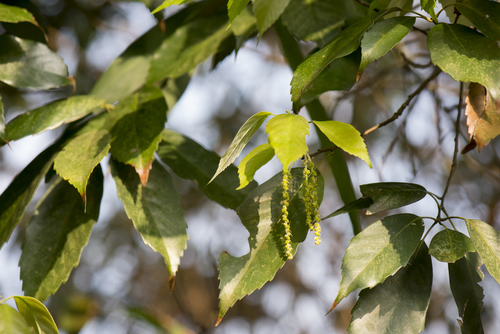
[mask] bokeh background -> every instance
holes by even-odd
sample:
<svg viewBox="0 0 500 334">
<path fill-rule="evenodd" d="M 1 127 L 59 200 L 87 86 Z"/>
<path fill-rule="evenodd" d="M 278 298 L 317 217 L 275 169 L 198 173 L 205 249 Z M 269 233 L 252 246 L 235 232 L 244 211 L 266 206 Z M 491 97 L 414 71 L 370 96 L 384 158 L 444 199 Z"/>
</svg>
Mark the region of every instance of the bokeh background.
<svg viewBox="0 0 500 334">
<path fill-rule="evenodd" d="M 46 303 L 63 333 L 239 333 L 345 333 L 356 297 L 353 293 L 329 315 L 324 316 L 337 294 L 342 256 L 353 234 L 347 214 L 324 221 L 322 243 L 315 247 L 312 235 L 300 246 L 296 257 L 280 270 L 273 281 L 235 304 L 218 327 L 214 327 L 218 311 L 217 257 L 224 250 L 238 257 L 248 252 L 247 233 L 234 212 L 208 200 L 197 189 L 195 183 L 174 177 L 186 213 L 189 239 L 173 292 L 169 293 L 168 276 L 162 258 L 145 245 L 125 214 L 104 159 L 105 189 L 100 216 L 78 266 L 66 284 Z M 255 113 L 263 110 L 279 114 L 291 108 L 289 85 L 292 73 L 282 54 L 276 33 L 271 28 L 259 41 L 251 39 L 235 54 L 231 54 L 214 68 L 210 60 L 197 68 L 184 94 L 168 115 L 167 127 L 189 136 L 207 148 L 222 154 L 244 121 Z M 418 183 L 441 196 L 451 167 L 460 85 L 443 73 L 413 101 L 399 120 L 364 137 L 374 166 L 372 170 L 361 160 L 346 156 L 357 195 L 361 184 L 388 181 Z M 149 12 L 162 1 L 32 0 L 32 4 L 40 10 L 38 20 L 47 26 L 50 47 L 62 57 L 77 82 L 77 94 L 87 94 L 101 74 L 128 45 L 158 22 Z M 396 48 L 366 69 L 358 83 L 348 92 L 332 92 L 322 95 L 320 99 L 332 119 L 352 123 L 358 130 L 363 131 L 391 116 L 417 86 L 432 72 L 424 34 L 414 30 Z M 500 140 L 494 140 L 479 154 L 475 151 L 459 157 L 458 167 L 445 202 L 449 215 L 480 219 L 500 229 Z M 433 260 L 434 272 L 433 291 L 425 333 L 459 333 L 457 310 L 449 289 L 447 265 Z M 11 143 L 0 150 L 0 192 L 39 153 L 61 134 L 57 129 Z M 42 183 L 20 226 L 0 252 L 0 295 L 23 295 L 18 266 L 23 230 L 47 185 Z M 12 88 L 0 82 L 0 89 L 7 121 L 25 111 L 71 94 L 71 88 L 40 92 Z M 500 287 L 487 273 L 482 284 L 485 291 L 483 319 L 487 333 L 500 333 Z M 320 213 L 326 215 L 343 206 L 326 163 L 320 166 L 326 182 L 325 198 Z M 422 201 L 393 212 L 408 212 L 431 217 L 437 215 L 437 206 L 427 197 Z M 256 174 L 257 181 L 262 182 L 281 170 L 279 162 L 274 160 Z M 32 28 L 28 24 L 12 25 L 4 24 L 0 30 L 21 36 Z M 252 140 L 241 156 L 267 140 L 262 129 Z M 468 136 L 462 107 L 460 149 L 468 142 Z M 368 217 L 361 211 L 360 218 L 364 227 L 388 213 Z M 312 153 L 320 146 L 312 132 L 308 141 Z M 173 15 L 180 7 L 166 8 L 158 17 Z M 14 5 L 30 5 L 29 0 L 1 2 Z M 466 232 L 464 223 L 458 220 L 454 222 L 461 231 Z M 303 50 L 310 50 L 314 45 L 302 43 Z M 427 243 L 439 229 L 435 228 L 427 238 Z"/>
</svg>

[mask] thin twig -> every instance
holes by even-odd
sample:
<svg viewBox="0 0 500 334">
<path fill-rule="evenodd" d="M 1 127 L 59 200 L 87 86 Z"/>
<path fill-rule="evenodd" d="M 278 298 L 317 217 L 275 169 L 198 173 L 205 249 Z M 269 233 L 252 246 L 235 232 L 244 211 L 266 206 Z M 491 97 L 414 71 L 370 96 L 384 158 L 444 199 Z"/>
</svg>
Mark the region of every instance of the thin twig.
<svg viewBox="0 0 500 334">
<path fill-rule="evenodd" d="M 362 135 L 364 136 L 378 129 L 379 128 L 391 123 L 401 116 L 403 112 L 408 106 L 415 96 L 421 93 L 426 87 L 429 83 L 431 81 L 441 73 L 441 71 L 437 66 L 431 75 L 427 79 L 423 81 L 420 85 L 413 93 L 409 95 L 407 99 L 393 115 L 393 116 L 388 119 L 365 131 Z"/>
<path fill-rule="evenodd" d="M 369 7 L 370 7 L 370 4 L 362 0 L 354 0 L 364 6 Z"/>
<path fill-rule="evenodd" d="M 322 153 L 327 152 L 334 152 L 337 148 L 337 146 L 332 146 L 327 148 L 319 149 L 315 152 L 311 154 L 310 155 L 311 159 L 312 158 Z"/>
<path fill-rule="evenodd" d="M 426 64 L 419 64 L 414 62 L 406 57 L 404 53 L 401 53 L 402 56 L 405 62 L 407 62 L 411 67 L 418 68 L 426 68 L 432 66 L 432 62 L 430 61 Z"/>
</svg>

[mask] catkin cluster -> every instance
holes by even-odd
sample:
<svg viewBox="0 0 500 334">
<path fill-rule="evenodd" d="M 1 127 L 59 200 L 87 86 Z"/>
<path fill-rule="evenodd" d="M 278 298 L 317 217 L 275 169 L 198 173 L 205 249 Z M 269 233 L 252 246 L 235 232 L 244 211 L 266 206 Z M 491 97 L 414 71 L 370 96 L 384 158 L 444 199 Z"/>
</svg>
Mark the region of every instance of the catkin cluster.
<svg viewBox="0 0 500 334">
<path fill-rule="evenodd" d="M 283 173 L 282 186 L 283 191 L 282 212 L 282 222 L 284 226 L 285 230 L 285 250 L 287 258 L 291 260 L 293 258 L 291 242 L 291 235 L 292 235 L 290 226 L 290 222 L 288 218 L 289 194 L 289 182 L 291 178 L 291 174 L 289 170 L 285 170 Z"/>
</svg>

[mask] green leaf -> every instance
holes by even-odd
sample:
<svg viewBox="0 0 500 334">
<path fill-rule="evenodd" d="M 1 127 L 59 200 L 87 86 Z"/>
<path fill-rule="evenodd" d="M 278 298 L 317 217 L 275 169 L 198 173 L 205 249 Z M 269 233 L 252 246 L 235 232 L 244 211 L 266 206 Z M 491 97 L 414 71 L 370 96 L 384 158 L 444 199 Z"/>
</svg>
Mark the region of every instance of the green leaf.
<svg viewBox="0 0 500 334">
<path fill-rule="evenodd" d="M 98 217 L 103 188 L 103 178 L 102 171 L 99 165 L 91 175 L 87 189 L 87 203 L 85 212 L 84 204 L 78 192 L 67 182 L 58 178 L 40 201 L 26 228 L 22 248 L 22 253 L 19 264 L 21 269 L 21 277 L 25 294 L 43 301 L 58 290 L 61 284 L 66 282 L 73 268 L 78 265 L 82 250 L 89 240 L 92 228 Z"/>
<path fill-rule="evenodd" d="M 253 0 L 253 7 L 254 11 L 257 21 L 257 25 L 259 32 L 259 40 L 263 34 L 281 15 L 290 2 L 290 0 Z"/>
<path fill-rule="evenodd" d="M 309 125 L 306 119 L 300 115 L 290 114 L 282 114 L 276 116 L 269 121 L 266 127 L 266 132 L 269 136 L 269 144 L 273 147 L 278 158 L 283 165 L 283 170 L 289 169 L 292 163 L 303 156 L 308 150 L 305 138 L 306 135 L 309 135 Z"/>
<path fill-rule="evenodd" d="M 387 277 L 395 274 L 399 269 L 407 264 L 418 245 L 424 230 L 424 223 L 421 218 L 411 214 L 399 214 L 389 216 L 370 225 L 352 239 L 343 257 L 341 269 L 341 280 L 338 294 L 333 305 L 332 310 L 344 298 L 357 289 L 371 288 L 384 281 Z"/>
<path fill-rule="evenodd" d="M 362 54 L 362 58 L 359 70 L 360 72 L 364 71 L 365 67 L 372 62 L 382 57 L 389 51 L 409 33 L 415 22 L 416 18 L 414 17 L 397 17 L 377 22 L 365 33 L 361 42 Z"/>
<path fill-rule="evenodd" d="M 9 239 L 14 229 L 20 221 L 39 184 L 51 166 L 59 148 L 58 145 L 52 145 L 37 156 L 21 173 L 16 176 L 12 182 L 0 197 L 0 247 Z"/>
<path fill-rule="evenodd" d="M 14 296 L 14 299 L 19 312 L 25 319 L 32 333 L 39 334 L 55 334 L 59 333 L 56 325 L 51 315 L 46 307 L 41 302 L 34 298 L 27 296 Z"/>
<path fill-rule="evenodd" d="M 359 132 L 351 125 L 346 123 L 335 121 L 312 121 L 328 138 L 331 142 L 346 152 L 359 158 L 366 162 L 371 169 L 372 166 L 365 143 Z"/>
<path fill-rule="evenodd" d="M 488 271 L 495 280 L 500 283 L 500 232 L 489 224 L 478 220 L 469 219 L 465 219 L 469 235 L 478 253 L 481 257 Z"/>
<path fill-rule="evenodd" d="M 24 318 L 14 308 L 9 305 L 5 304 L 0 304 L 0 319 L 2 319 L 0 322 L 0 333 L 17 334 L 31 334 L 30 330 Z"/>
<path fill-rule="evenodd" d="M 294 36 L 301 40 L 308 41 L 314 41 L 321 45 L 323 45 L 334 36 L 345 23 L 345 11 L 343 1 L 317 0 L 311 0 L 307 1 L 299 0 L 291 0 L 281 17 L 283 23 Z"/>
<path fill-rule="evenodd" d="M 134 166 L 140 177 L 143 185 L 146 185 L 154 154 L 161 139 L 161 133 L 164 128 L 166 117 L 167 105 L 160 89 L 155 87 L 147 86 L 139 92 L 121 101 L 110 114 L 115 122 L 110 131 L 112 136 L 110 153 L 119 161 Z"/>
<path fill-rule="evenodd" d="M 483 308 L 483 288 L 477 283 L 483 280 L 484 274 L 478 269 L 483 263 L 481 258 L 476 252 L 464 254 L 465 256 L 455 262 L 448 265 L 450 283 L 450 287 L 457 306 L 459 315 L 462 320 L 458 322 L 461 328 L 461 333 L 480 334 L 484 333 L 481 317 L 481 312 Z"/>
<path fill-rule="evenodd" d="M 48 89 L 55 88 L 71 84 L 71 81 L 67 78 L 68 74 L 67 67 L 59 56 L 44 44 L 4 34 L 0 36 L 0 80 L 14 87 L 22 87 L 34 89 Z"/>
<path fill-rule="evenodd" d="M 179 177 L 195 181 L 201 191 L 210 199 L 218 203 L 227 208 L 235 210 L 243 201 L 252 190 L 257 187 L 257 183 L 253 180 L 246 188 L 239 190 L 235 190 L 239 185 L 237 169 L 234 165 L 230 165 L 219 177 L 209 184 L 207 183 L 217 168 L 220 158 L 216 153 L 207 150 L 194 141 L 178 133 L 168 130 L 164 130 L 162 134 L 162 140 L 157 153 L 161 160 L 165 162 Z"/>
<path fill-rule="evenodd" d="M 4 111 L 4 107 L 3 102 L 1 96 L 0 97 L 0 140 L 5 141 L 5 124 Z"/>
<path fill-rule="evenodd" d="M 457 11 L 455 11 L 455 6 L 457 2 L 456 0 L 437 0 L 441 5 L 443 7 L 447 17 L 448 17 L 449 21 L 470 27 L 474 25 L 463 15 L 459 14 L 457 18 Z"/>
<path fill-rule="evenodd" d="M 434 0 L 420 0 L 421 6 L 421 8 L 427 12 L 436 23 L 439 22 L 437 17 L 435 13 L 436 1 Z"/>
<path fill-rule="evenodd" d="M 105 100 L 92 96 L 82 95 L 80 96 L 74 96 L 66 99 L 53 102 L 46 105 L 27 112 L 16 117 L 6 124 L 5 133 L 7 141 L 17 140 L 27 136 L 37 134 L 47 130 L 54 129 L 62 125 L 79 119 L 89 114 L 96 109 L 104 107 Z"/>
<path fill-rule="evenodd" d="M 160 253 L 164 258 L 166 266 L 170 276 L 169 280 L 172 289 L 175 276 L 188 239 L 186 231 L 187 225 L 179 195 L 173 184 L 171 176 L 160 163 L 154 161 L 148 184 L 144 187 L 133 168 L 115 161 L 111 159 L 111 171 L 117 187 L 117 193 L 124 205 L 127 216 L 131 218 L 137 231 L 141 234 L 143 241 L 155 251 Z"/>
<path fill-rule="evenodd" d="M 235 51 L 238 52 L 238 51 L 248 39 L 250 39 L 256 30 L 256 19 L 252 11 L 248 5 L 231 24 L 231 29 L 235 38 L 236 42 Z"/>
<path fill-rule="evenodd" d="M 248 155 L 243 158 L 238 167 L 238 172 L 240 183 L 240 185 L 237 190 L 241 189 L 248 185 L 253 179 L 256 171 L 269 162 L 275 155 L 274 150 L 270 144 L 266 143 L 253 149 Z"/>
<path fill-rule="evenodd" d="M 371 27 L 376 19 L 383 14 L 375 13 L 364 19 L 361 19 L 338 34 L 324 47 L 319 51 L 315 53 L 302 62 L 294 72 L 291 84 L 292 101 L 294 102 L 294 106 L 300 102 L 302 95 L 306 89 L 319 74 L 334 60 L 345 56 L 352 53 L 359 47 L 361 38 L 366 31 Z"/>
<path fill-rule="evenodd" d="M 190 0 L 165 0 L 163 3 L 150 13 L 153 14 L 154 14 L 170 6 L 175 5 L 180 5 L 185 3 L 189 1 Z"/>
<path fill-rule="evenodd" d="M 237 212 L 243 224 L 250 234 L 249 239 L 250 253 L 237 258 L 232 256 L 226 252 L 220 253 L 219 260 L 220 300 L 219 323 L 227 311 L 238 300 L 260 288 L 268 281 L 272 280 L 278 270 L 283 266 L 286 261 L 284 238 L 284 228 L 280 221 L 282 205 L 282 190 L 281 183 L 283 174 L 279 173 L 252 191 L 244 202 L 238 207 Z M 298 244 L 305 240 L 308 230 L 306 223 L 305 208 L 299 192 L 303 191 L 302 178 L 302 168 L 293 168 L 289 189 L 290 196 L 289 217 L 291 223 L 293 255 L 297 250 Z M 318 181 L 318 204 L 322 201 L 324 182 L 320 175 Z"/>
<path fill-rule="evenodd" d="M 263 111 L 250 117 L 243 125 L 239 130 L 229 147 L 223 155 L 219 162 L 217 170 L 209 182 L 210 183 L 222 172 L 230 165 L 233 163 L 240 154 L 243 149 L 252 137 L 271 113 Z"/>
<path fill-rule="evenodd" d="M 250 0 L 229 0 L 227 6 L 228 10 L 229 22 L 231 25 L 235 19 L 241 14 L 248 4 Z"/>
<path fill-rule="evenodd" d="M 153 83 L 159 80 L 169 77 L 176 78 L 192 70 L 200 63 L 217 51 L 219 45 L 231 34 L 232 30 L 227 28 L 227 16 L 224 14 L 196 20 L 178 28 L 172 35 L 163 40 L 162 44 L 155 52 L 151 61 L 151 67 L 147 79 L 147 83 Z"/>
<path fill-rule="evenodd" d="M 315 99 L 323 93 L 327 91 L 336 90 L 342 90 L 349 91 L 356 82 L 361 59 L 361 51 L 359 48 L 358 50 L 344 57 L 336 59 L 327 66 L 313 81 L 306 89 L 303 93 L 301 100 L 301 104 L 307 104 Z"/>
<path fill-rule="evenodd" d="M 432 239 L 429 248 L 429 254 L 433 256 L 439 261 L 444 262 L 453 263 L 460 259 L 468 252 L 475 252 L 475 247 L 471 240 L 465 235 L 457 231 L 446 229 L 437 233 Z"/>
<path fill-rule="evenodd" d="M 431 258 L 427 251 L 427 246 L 423 243 L 416 254 L 415 258 L 409 264 L 402 268 L 393 276 L 387 278 L 384 282 L 371 289 L 365 289 L 360 292 L 358 300 L 352 311 L 352 319 L 348 329 L 349 334 L 382 333 L 413 333 L 417 334 L 424 330 L 426 315 L 429 305 L 432 287 L 433 272 Z"/>
<path fill-rule="evenodd" d="M 0 22 L 18 23 L 19 22 L 29 22 L 37 26 L 38 24 L 33 16 L 30 12 L 23 8 L 1 4 L 0 2 Z"/>
<path fill-rule="evenodd" d="M 70 140 L 59 153 L 54 161 L 54 168 L 57 173 L 75 187 L 85 200 L 85 194 L 88 180 L 93 170 L 108 153 L 110 148 L 110 144 L 111 136 L 107 130 L 94 130 L 82 134 Z"/>
<path fill-rule="evenodd" d="M 369 197 L 373 200 L 373 204 L 368 208 L 367 213 L 369 215 L 383 211 L 402 207 L 411 204 L 420 200 L 426 196 L 427 192 L 425 188 L 417 184 L 393 182 L 385 182 L 383 183 L 376 183 L 361 185 L 360 187 L 361 193 L 365 196 Z"/>
<path fill-rule="evenodd" d="M 494 40 L 500 40 L 500 3 L 488 0 L 484 1 L 472 0 L 458 0 L 455 6 L 460 12 L 463 15 L 469 19 L 473 24 L 477 28 L 487 36 Z"/>
<path fill-rule="evenodd" d="M 467 81 L 480 83 L 490 90 L 495 99 L 500 97 L 500 75 L 497 74 L 500 67 L 500 49 L 496 42 L 470 28 L 457 24 L 438 24 L 429 31 L 427 38 L 427 43 L 430 53 L 432 62 L 457 81 Z"/>
<path fill-rule="evenodd" d="M 373 200 L 371 198 L 367 197 L 362 197 L 352 202 L 337 210 L 331 214 L 321 219 L 324 220 L 328 218 L 334 217 L 338 215 L 355 211 L 362 209 L 367 208 L 372 204 L 373 204 Z"/>
</svg>

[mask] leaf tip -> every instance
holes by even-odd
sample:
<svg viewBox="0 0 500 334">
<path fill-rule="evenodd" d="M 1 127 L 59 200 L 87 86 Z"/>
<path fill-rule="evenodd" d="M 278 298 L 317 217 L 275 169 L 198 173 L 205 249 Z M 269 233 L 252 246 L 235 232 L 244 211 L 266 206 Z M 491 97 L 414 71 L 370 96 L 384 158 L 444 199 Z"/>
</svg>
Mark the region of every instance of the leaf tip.
<svg viewBox="0 0 500 334">
<path fill-rule="evenodd" d="M 144 188 L 146 186 L 149 176 L 149 171 L 151 170 L 152 166 L 152 161 L 150 161 L 146 167 L 142 169 L 135 168 L 140 178 L 140 180 Z"/>
<path fill-rule="evenodd" d="M 332 312 L 336 307 L 337 306 L 339 302 L 336 300 L 333 304 L 329 311 L 325 314 L 325 316 Z"/>
<path fill-rule="evenodd" d="M 216 328 L 220 323 L 222 321 L 222 317 L 220 316 L 219 315 L 216 323 L 215 326 Z"/>
<path fill-rule="evenodd" d="M 170 291 L 171 293 L 173 290 L 175 282 L 175 277 L 177 276 L 173 275 L 169 277 L 168 280 Z"/>
</svg>

